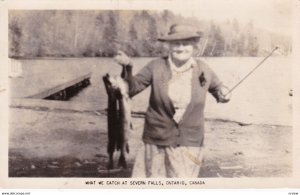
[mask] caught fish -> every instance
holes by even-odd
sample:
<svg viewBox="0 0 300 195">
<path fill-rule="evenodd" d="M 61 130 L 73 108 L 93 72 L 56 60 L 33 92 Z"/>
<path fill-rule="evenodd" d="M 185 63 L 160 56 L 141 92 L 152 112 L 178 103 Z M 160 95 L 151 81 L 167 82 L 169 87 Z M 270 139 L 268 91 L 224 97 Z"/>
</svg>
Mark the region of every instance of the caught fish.
<svg viewBox="0 0 300 195">
<path fill-rule="evenodd" d="M 107 151 L 109 155 L 108 169 L 114 169 L 113 154 L 115 150 L 120 151 L 120 155 L 118 164 L 120 167 L 127 168 L 126 153 L 129 153 L 128 136 L 128 131 L 132 130 L 131 119 L 131 110 L 128 84 L 125 79 L 131 73 L 131 69 L 125 68 L 125 65 L 122 72 L 120 76 L 111 76 L 107 73 L 103 78 L 103 79 L 108 97 L 107 119 L 108 129 L 108 142 Z"/>
</svg>

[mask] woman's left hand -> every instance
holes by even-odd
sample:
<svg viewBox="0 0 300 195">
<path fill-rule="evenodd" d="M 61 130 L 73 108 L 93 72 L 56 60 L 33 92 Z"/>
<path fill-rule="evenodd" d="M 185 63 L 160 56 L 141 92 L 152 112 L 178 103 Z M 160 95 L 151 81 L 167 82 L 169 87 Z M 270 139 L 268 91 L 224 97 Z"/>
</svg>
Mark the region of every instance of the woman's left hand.
<svg viewBox="0 0 300 195">
<path fill-rule="evenodd" d="M 229 93 L 229 89 L 225 86 L 223 86 L 219 89 L 218 96 L 218 102 L 222 103 L 226 103 L 230 101 L 231 95 L 232 95 L 230 91 Z"/>
<path fill-rule="evenodd" d="M 114 59 L 118 64 L 123 65 L 127 65 L 131 64 L 132 65 L 130 57 L 128 55 L 127 56 L 125 52 L 119 50 L 117 53 L 117 54 L 114 58 Z"/>
</svg>

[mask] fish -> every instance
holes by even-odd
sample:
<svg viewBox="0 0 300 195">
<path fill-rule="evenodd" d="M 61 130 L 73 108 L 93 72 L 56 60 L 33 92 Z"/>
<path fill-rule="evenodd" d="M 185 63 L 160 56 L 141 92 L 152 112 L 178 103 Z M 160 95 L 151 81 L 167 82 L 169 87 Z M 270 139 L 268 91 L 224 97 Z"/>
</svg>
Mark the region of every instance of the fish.
<svg viewBox="0 0 300 195">
<path fill-rule="evenodd" d="M 131 114 L 131 100 L 129 94 L 129 88 L 127 80 L 126 82 L 126 77 L 132 74 L 130 67 L 129 69 L 124 66 L 121 75 L 111 76 L 107 74 L 103 76 L 103 80 L 107 94 L 108 98 L 107 117 L 108 139 L 107 151 L 109 156 L 108 169 L 114 169 L 114 162 L 113 155 L 116 150 L 120 151 L 120 155 L 119 159 L 118 166 L 123 168 L 127 168 L 126 155 L 129 151 L 128 136 L 128 132 L 132 131 Z"/>
</svg>

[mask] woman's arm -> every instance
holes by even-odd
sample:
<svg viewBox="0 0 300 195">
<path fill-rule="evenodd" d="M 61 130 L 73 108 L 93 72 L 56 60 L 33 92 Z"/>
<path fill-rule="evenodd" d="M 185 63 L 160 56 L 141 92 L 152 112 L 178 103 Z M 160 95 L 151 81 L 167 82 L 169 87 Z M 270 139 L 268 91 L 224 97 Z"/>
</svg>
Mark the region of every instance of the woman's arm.
<svg viewBox="0 0 300 195">
<path fill-rule="evenodd" d="M 146 88 L 152 83 L 152 73 L 151 64 L 148 64 L 134 76 L 132 74 L 132 65 L 129 65 L 123 66 L 123 69 L 125 69 L 126 75 L 127 76 L 123 78 L 128 82 L 129 90 L 129 96 L 132 97 L 134 96 L 145 89 Z"/>
<path fill-rule="evenodd" d="M 211 76 L 211 80 L 210 85 L 208 91 L 214 96 L 218 103 L 227 103 L 230 99 L 230 95 L 226 93 L 228 93 L 228 88 L 224 85 L 222 83 L 219 79 L 217 75 L 210 69 Z"/>
</svg>

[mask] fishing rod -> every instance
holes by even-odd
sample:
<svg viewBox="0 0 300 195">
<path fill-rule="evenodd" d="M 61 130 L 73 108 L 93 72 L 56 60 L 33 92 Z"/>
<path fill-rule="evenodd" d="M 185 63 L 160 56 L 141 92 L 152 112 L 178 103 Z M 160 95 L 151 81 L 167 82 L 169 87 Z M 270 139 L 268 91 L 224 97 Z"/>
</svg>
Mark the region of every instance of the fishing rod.
<svg viewBox="0 0 300 195">
<path fill-rule="evenodd" d="M 247 78 L 260 66 L 271 56 L 272 56 L 272 54 L 280 47 L 276 46 L 269 54 L 270 55 L 268 55 L 256 66 L 243 78 L 235 85 L 223 96 L 227 96 L 229 94 L 236 88 Z"/>
</svg>

